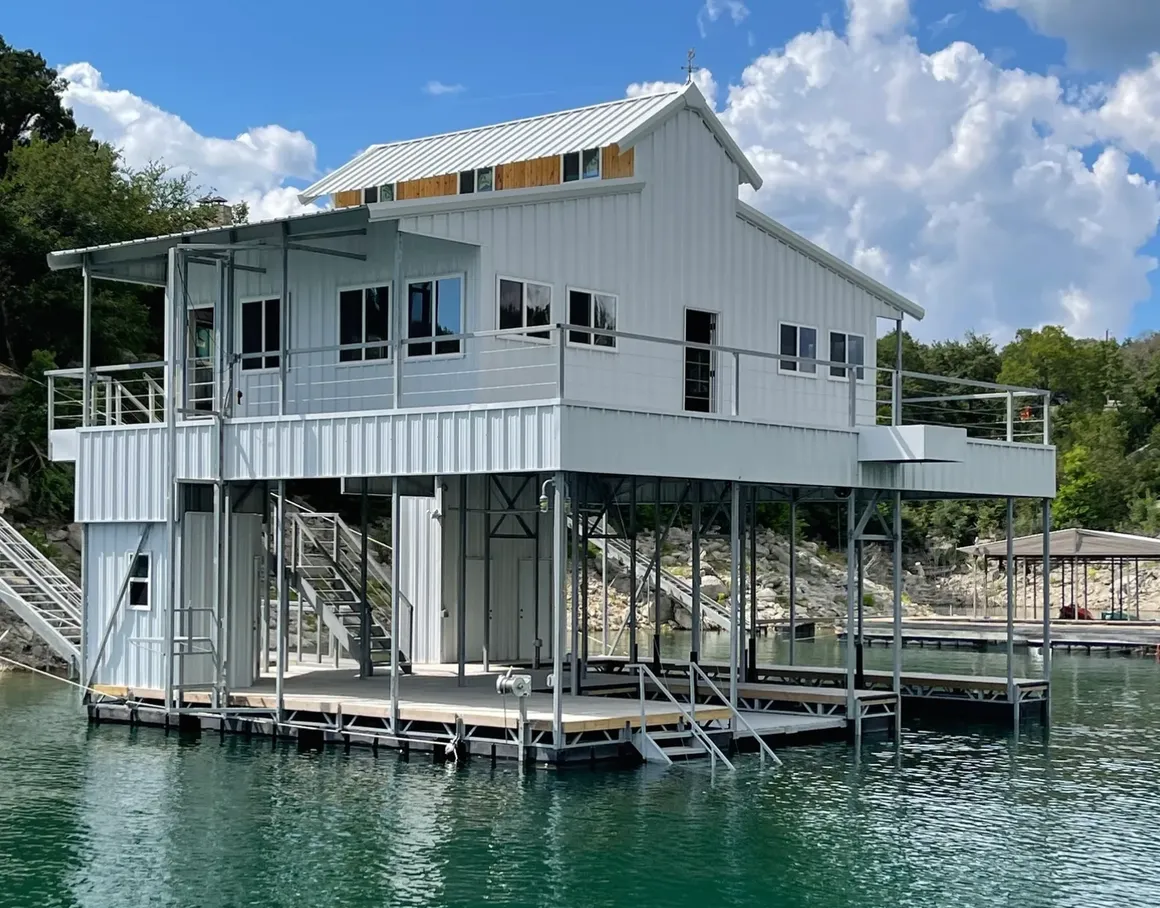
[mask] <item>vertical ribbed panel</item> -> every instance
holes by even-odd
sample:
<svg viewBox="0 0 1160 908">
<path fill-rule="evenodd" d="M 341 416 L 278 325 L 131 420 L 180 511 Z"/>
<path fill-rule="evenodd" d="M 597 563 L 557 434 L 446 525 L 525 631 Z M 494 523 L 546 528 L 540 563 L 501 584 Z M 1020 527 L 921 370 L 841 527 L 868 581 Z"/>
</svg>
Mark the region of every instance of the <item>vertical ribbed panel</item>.
<svg viewBox="0 0 1160 908">
<path fill-rule="evenodd" d="M 441 492 L 435 498 L 402 496 L 400 504 L 401 524 L 397 540 L 392 540 L 393 556 L 400 558 L 400 584 L 402 592 L 415 608 L 411 641 L 400 641 L 413 663 L 442 662 L 442 640 L 444 620 L 442 615 L 441 564 L 441 521 L 435 517 Z"/>
<path fill-rule="evenodd" d="M 78 433 L 79 445 L 76 470 L 75 518 L 79 522 L 165 521 L 168 492 L 165 482 L 168 471 L 166 432 L 165 426 L 132 426 L 83 430 Z"/>
<path fill-rule="evenodd" d="M 85 557 L 86 561 L 85 622 L 87 671 L 91 670 L 111 615 L 116 614 L 115 622 L 96 672 L 94 683 L 159 690 L 164 684 L 165 604 L 168 598 L 167 546 L 165 525 L 157 523 L 93 523 L 88 526 Z M 127 597 L 118 610 L 118 596 L 145 528 L 151 528 L 143 551 L 151 554 L 151 606 L 148 610 L 128 608 Z"/>
</svg>

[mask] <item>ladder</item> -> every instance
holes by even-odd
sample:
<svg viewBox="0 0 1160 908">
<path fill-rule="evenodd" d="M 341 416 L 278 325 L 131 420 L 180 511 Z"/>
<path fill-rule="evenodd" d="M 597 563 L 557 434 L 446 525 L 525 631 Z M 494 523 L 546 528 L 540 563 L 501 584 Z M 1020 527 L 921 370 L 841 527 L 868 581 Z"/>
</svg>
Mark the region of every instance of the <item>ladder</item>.
<svg viewBox="0 0 1160 908">
<path fill-rule="evenodd" d="M 287 516 L 291 544 L 287 560 L 288 577 L 313 612 L 322 620 L 341 648 L 358 660 L 364 652 L 362 633 L 363 605 L 360 593 L 362 535 L 346 524 L 337 513 L 314 512 L 296 504 Z M 370 634 L 365 644 L 372 665 L 390 665 L 393 635 L 390 626 L 391 604 L 390 569 L 382 562 L 391 555 L 389 547 L 368 537 L 367 580 L 367 602 L 370 612 Z M 400 627 L 397 636 L 400 664 L 405 672 L 411 671 L 408 657 L 412 609 L 405 597 L 400 596 Z"/>
<path fill-rule="evenodd" d="M 10 524 L 0 516 L 0 601 L 9 607 L 75 671 L 79 670 L 82 636 L 81 625 L 82 597 L 80 588 Z"/>
</svg>

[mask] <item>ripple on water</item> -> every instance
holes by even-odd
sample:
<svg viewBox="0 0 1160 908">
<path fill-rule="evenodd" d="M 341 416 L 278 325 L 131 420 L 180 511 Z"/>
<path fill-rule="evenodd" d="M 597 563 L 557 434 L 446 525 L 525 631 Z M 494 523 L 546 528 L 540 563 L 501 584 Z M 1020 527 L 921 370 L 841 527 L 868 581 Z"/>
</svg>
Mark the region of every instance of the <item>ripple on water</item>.
<svg viewBox="0 0 1160 908">
<path fill-rule="evenodd" d="M 43 679 L 0 675 L 0 905 L 319 906 L 619 905 L 888 906 L 1150 906 L 1160 904 L 1154 825 L 1160 810 L 1156 737 L 1160 730 L 1160 666 L 1142 661 L 1059 655 L 1055 661 L 1056 699 L 1051 733 L 1030 729 L 1017 740 L 1001 732 L 955 734 L 922 726 L 908 730 L 900 751 L 889 742 L 868 742 L 857 752 L 839 743 L 783 751 L 784 768 L 761 773 L 756 758 L 744 757 L 736 775 L 697 766 L 631 771 L 518 772 L 512 765 L 453 767 L 361 751 L 307 754 L 259 740 L 197 738 L 83 723 L 68 688 Z M 905 654 L 915 668 L 1002 673 L 1002 663 L 981 655 Z M 819 664 L 835 664 L 840 652 L 802 647 Z M 889 652 L 871 651 L 869 663 L 889 664 Z"/>
</svg>

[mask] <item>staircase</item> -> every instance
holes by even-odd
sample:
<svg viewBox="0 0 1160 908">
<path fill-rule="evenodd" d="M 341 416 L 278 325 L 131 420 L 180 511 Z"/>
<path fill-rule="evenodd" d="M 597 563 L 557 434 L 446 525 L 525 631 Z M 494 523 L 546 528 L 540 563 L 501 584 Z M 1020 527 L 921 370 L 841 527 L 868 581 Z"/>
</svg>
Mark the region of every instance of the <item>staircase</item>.
<svg viewBox="0 0 1160 908">
<path fill-rule="evenodd" d="M 691 582 L 662 568 L 660 575 L 661 590 L 672 599 L 680 603 L 692 614 L 693 591 Z M 593 536 L 587 541 L 607 553 L 609 560 L 618 567 L 627 571 L 632 563 L 629 545 L 622 539 Z M 700 594 L 702 621 L 721 630 L 730 631 L 730 620 L 728 609 L 708 596 Z M 637 583 L 653 576 L 655 569 L 651 559 L 637 558 Z"/>
<path fill-rule="evenodd" d="M 82 603 L 81 590 L 46 557 L 0 516 L 0 600 L 11 609 L 62 658 L 69 662 L 75 672 L 79 667 L 82 636 L 81 625 Z"/>
<path fill-rule="evenodd" d="M 645 762 L 658 763 L 666 766 L 679 762 L 708 759 L 715 765 L 719 761 L 731 771 L 735 768 L 714 738 L 721 738 L 727 747 L 732 737 L 731 729 L 711 727 L 714 723 L 698 722 L 693 705 L 680 701 L 666 685 L 643 663 L 628 666 L 638 674 L 641 712 L 639 729 L 633 736 L 633 744 Z M 674 727 L 650 730 L 647 721 L 647 706 L 650 700 L 666 700 L 677 709 L 681 717 Z"/>
<path fill-rule="evenodd" d="M 355 658 L 360 658 L 365 649 L 362 636 L 361 557 L 362 536 L 345 523 L 338 514 L 314 512 L 298 505 L 288 506 L 288 530 L 292 546 L 288 560 L 289 578 L 305 601 L 334 636 L 340 647 Z M 390 548 L 368 538 L 367 581 L 367 598 L 370 611 L 370 632 L 366 643 L 372 665 L 390 666 L 392 639 L 390 626 L 391 604 L 390 570 L 382 561 L 390 557 Z M 406 653 L 409 645 L 412 609 L 410 603 L 400 598 L 399 658 L 402 670 L 409 673 L 410 665 Z"/>
</svg>

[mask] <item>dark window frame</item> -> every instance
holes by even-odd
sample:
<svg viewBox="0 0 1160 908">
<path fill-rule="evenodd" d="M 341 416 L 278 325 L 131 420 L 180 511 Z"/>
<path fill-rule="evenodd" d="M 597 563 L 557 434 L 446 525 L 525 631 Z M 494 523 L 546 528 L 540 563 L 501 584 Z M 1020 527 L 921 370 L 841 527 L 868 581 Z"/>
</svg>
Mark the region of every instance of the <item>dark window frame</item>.
<svg viewBox="0 0 1160 908">
<path fill-rule="evenodd" d="M 394 296 L 392 281 L 365 284 L 339 287 L 337 293 L 339 353 L 338 357 L 340 364 L 353 364 L 391 361 L 391 338 L 393 323 Z M 385 321 L 386 329 L 383 338 L 367 339 L 368 291 L 386 292 L 387 300 Z M 359 292 L 361 297 L 359 306 L 360 316 L 359 335 L 360 341 L 345 341 L 343 296 Z"/>
</svg>

